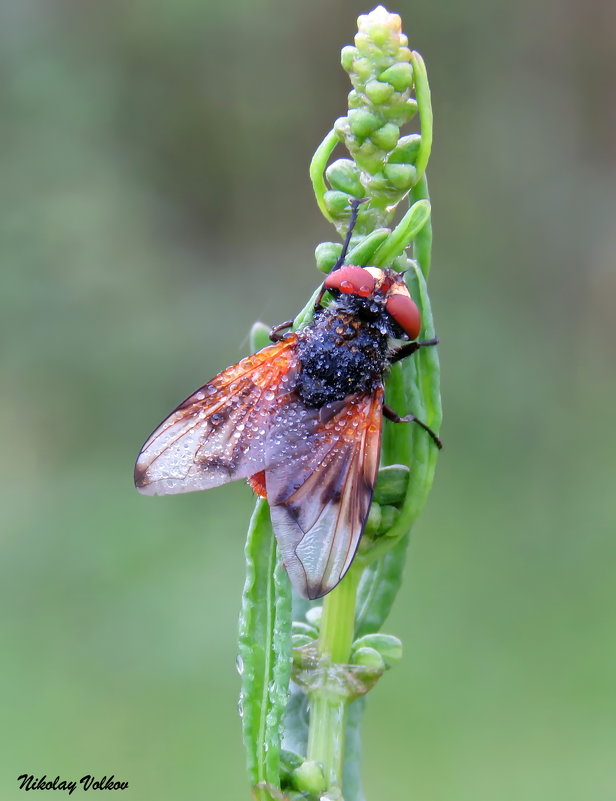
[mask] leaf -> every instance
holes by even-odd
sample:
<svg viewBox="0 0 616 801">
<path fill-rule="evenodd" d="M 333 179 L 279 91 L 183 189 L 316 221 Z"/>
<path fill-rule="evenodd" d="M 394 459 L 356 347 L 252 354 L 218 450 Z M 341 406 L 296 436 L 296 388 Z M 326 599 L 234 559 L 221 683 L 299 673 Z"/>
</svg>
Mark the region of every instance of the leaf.
<svg viewBox="0 0 616 801">
<path fill-rule="evenodd" d="M 344 801 L 365 801 L 360 779 L 361 755 L 361 745 L 360 726 L 365 707 L 365 698 L 359 698 L 348 705 L 346 716 L 346 728 L 343 783 Z"/>
<path fill-rule="evenodd" d="M 363 573 L 360 581 L 356 611 L 356 638 L 361 636 L 379 631 L 389 614 L 402 582 L 404 568 L 409 535 L 401 538 L 394 547 L 374 562 L 367 566 Z"/>
<path fill-rule="evenodd" d="M 266 801 L 275 797 L 280 788 L 280 776 L 281 724 L 287 700 L 291 666 L 291 596 L 290 583 L 284 567 L 278 558 L 276 542 L 271 527 L 267 502 L 261 499 L 257 503 L 250 523 L 246 547 L 246 580 L 243 592 L 239 636 L 239 661 L 242 681 L 241 701 L 243 735 L 247 754 L 248 772 L 257 800 Z"/>
</svg>

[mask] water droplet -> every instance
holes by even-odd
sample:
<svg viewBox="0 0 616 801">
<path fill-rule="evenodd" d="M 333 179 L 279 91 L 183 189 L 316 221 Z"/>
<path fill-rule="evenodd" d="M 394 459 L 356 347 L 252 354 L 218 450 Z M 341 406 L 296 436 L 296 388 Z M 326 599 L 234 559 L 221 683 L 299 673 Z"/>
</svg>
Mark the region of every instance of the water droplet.
<svg viewBox="0 0 616 801">
<path fill-rule="evenodd" d="M 209 395 L 213 395 L 217 392 L 217 388 L 213 385 L 209 385 L 204 388 L 205 392 Z"/>
<path fill-rule="evenodd" d="M 242 657 L 238 654 L 236 658 L 236 665 L 237 671 L 240 676 L 243 674 L 244 670 L 244 665 Z"/>
<path fill-rule="evenodd" d="M 212 415 L 211 415 L 210 419 L 211 425 L 215 426 L 219 425 L 222 421 L 223 420 L 222 415 L 216 413 Z"/>
<path fill-rule="evenodd" d="M 241 695 L 238 701 L 238 706 L 237 704 L 238 712 L 240 718 L 243 718 L 244 711 L 243 706 L 243 699 Z"/>
</svg>

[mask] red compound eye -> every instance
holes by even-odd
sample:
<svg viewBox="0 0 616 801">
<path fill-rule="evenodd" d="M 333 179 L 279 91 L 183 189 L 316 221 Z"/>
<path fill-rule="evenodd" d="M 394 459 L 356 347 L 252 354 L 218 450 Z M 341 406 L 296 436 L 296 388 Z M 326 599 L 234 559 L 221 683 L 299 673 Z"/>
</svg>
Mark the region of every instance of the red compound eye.
<svg viewBox="0 0 616 801">
<path fill-rule="evenodd" d="M 412 340 L 416 339 L 419 335 L 421 327 L 421 321 L 419 309 L 411 298 L 403 294 L 393 294 L 387 299 L 385 309 Z"/>
<path fill-rule="evenodd" d="M 368 297 L 374 292 L 375 280 L 373 276 L 361 267 L 352 265 L 344 265 L 336 271 L 329 274 L 325 280 L 325 287 L 329 289 L 337 289 L 343 293 L 348 294 L 354 294 L 363 297 Z"/>
</svg>

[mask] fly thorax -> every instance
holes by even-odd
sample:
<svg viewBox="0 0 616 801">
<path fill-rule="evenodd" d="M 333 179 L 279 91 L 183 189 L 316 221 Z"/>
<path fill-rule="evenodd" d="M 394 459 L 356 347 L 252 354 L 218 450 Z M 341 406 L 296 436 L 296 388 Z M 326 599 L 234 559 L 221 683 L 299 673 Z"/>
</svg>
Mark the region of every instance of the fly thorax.
<svg viewBox="0 0 616 801">
<path fill-rule="evenodd" d="M 326 403 L 342 399 L 351 394 L 371 392 L 380 384 L 386 367 L 389 336 L 382 330 L 380 309 L 376 303 L 373 308 L 362 309 L 365 314 L 358 314 L 359 309 L 349 309 L 347 304 L 335 303 L 317 316 L 312 324 L 301 331 L 298 337 L 298 352 L 300 367 L 297 390 L 304 402 L 311 407 L 320 407 Z"/>
</svg>

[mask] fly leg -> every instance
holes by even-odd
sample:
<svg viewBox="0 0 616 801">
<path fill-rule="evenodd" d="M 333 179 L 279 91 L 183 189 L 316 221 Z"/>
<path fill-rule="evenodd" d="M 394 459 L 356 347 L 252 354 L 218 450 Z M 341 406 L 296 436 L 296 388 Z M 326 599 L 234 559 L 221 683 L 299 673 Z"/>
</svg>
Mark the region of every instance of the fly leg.
<svg viewBox="0 0 616 801">
<path fill-rule="evenodd" d="M 269 333 L 269 337 L 272 342 L 277 342 L 281 341 L 285 337 L 279 333 L 287 328 L 292 327 L 294 320 L 289 320 L 272 327 Z"/>
<path fill-rule="evenodd" d="M 412 414 L 401 417 L 393 410 L 385 404 L 383 404 L 383 415 L 392 422 L 397 423 L 415 422 L 428 433 L 438 448 L 441 449 L 443 445 L 441 440 L 429 426 Z"/>
<path fill-rule="evenodd" d="M 357 221 L 359 206 L 368 200 L 368 198 L 358 199 L 354 198 L 349 201 L 351 208 L 351 213 L 349 225 L 340 255 L 330 272 L 338 270 L 343 264 L 347 254 L 350 243 L 351 237 Z M 321 301 L 325 292 L 325 286 L 324 283 L 314 305 L 315 311 L 322 308 Z"/>
<path fill-rule="evenodd" d="M 437 337 L 433 339 L 419 342 L 412 342 L 402 346 L 396 351 L 395 351 L 388 361 L 392 364 L 410 355 L 422 347 L 438 345 L 439 341 Z"/>
<path fill-rule="evenodd" d="M 351 213 L 349 225 L 340 255 L 338 259 L 330 272 L 333 272 L 339 269 L 343 264 L 347 254 L 351 239 L 357 220 L 358 213 L 360 205 L 368 200 L 367 198 L 358 199 L 354 198 L 349 201 L 351 208 Z"/>
</svg>

